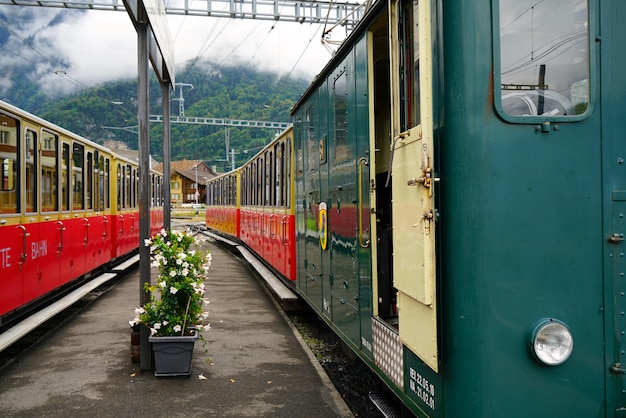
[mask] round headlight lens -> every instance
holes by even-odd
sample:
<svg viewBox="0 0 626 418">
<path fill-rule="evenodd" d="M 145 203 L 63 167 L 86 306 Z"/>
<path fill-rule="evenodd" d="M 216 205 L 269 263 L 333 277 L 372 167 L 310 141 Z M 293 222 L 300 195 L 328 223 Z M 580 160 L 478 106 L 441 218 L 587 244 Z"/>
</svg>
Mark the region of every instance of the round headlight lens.
<svg viewBox="0 0 626 418">
<path fill-rule="evenodd" d="M 533 353 L 540 362 L 547 365 L 554 366 L 561 364 L 567 360 L 573 351 L 573 336 L 570 330 L 563 322 L 553 319 L 546 319 L 539 322 L 533 331 L 531 344 Z"/>
</svg>

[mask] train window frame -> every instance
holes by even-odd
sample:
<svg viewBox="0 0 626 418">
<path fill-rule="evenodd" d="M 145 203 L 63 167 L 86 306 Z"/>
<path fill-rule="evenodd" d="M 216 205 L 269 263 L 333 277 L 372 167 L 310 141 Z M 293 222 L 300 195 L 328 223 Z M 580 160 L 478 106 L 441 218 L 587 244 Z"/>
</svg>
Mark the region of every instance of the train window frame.
<svg viewBox="0 0 626 418">
<path fill-rule="evenodd" d="M 348 129 L 348 110 L 349 104 L 348 97 L 349 85 L 348 74 L 344 65 L 333 80 L 332 94 L 333 102 L 333 132 L 334 138 L 333 142 L 334 154 L 334 164 L 337 165 L 351 161 L 354 157 L 352 148 L 350 148 Z M 318 159 L 323 155 L 318 153 Z"/>
<path fill-rule="evenodd" d="M 547 121 L 562 122 L 577 122 L 589 118 L 595 108 L 596 74 L 596 64 L 595 49 L 593 41 L 596 32 L 595 28 L 596 14 L 595 5 L 585 0 L 571 0 L 573 4 L 577 2 L 574 9 L 580 5 L 586 5 L 587 19 L 586 26 L 587 46 L 587 77 L 570 84 L 570 95 L 577 89 L 576 93 L 580 95 L 580 88 L 586 84 L 587 105 L 583 113 L 562 115 L 556 114 L 551 114 L 547 111 L 540 115 L 532 114 L 515 115 L 507 111 L 503 103 L 503 97 L 517 97 L 519 104 L 523 104 L 533 111 L 538 111 L 535 102 L 543 103 L 547 99 L 563 108 L 575 109 L 576 105 L 571 103 L 566 97 L 558 93 L 539 88 L 531 89 L 533 87 L 549 86 L 549 82 L 538 80 L 538 85 L 527 85 L 527 89 L 522 89 L 526 85 L 516 84 L 520 89 L 508 94 L 504 93 L 502 77 L 502 55 L 500 17 L 501 3 L 505 0 L 492 0 L 493 51 L 494 85 L 494 107 L 499 117 L 508 122 L 522 124 L 535 124 Z M 533 99 L 526 91 L 538 91 L 550 92 L 549 96 L 544 93 L 543 100 L 537 98 L 542 97 L 541 93 L 536 93 L 537 99 Z M 554 108 L 553 112 L 561 111 Z M 575 16 L 581 12 L 574 12 Z"/>
<path fill-rule="evenodd" d="M 15 125 L 12 130 L 15 141 L 14 154 L 9 153 L 8 157 L 14 155 L 13 165 L 9 164 L 10 158 L 2 158 L 1 162 L 2 174 L 2 183 L 0 183 L 1 200 L 0 201 L 0 213 L 4 216 L 17 215 L 21 214 L 21 194 L 19 185 L 21 181 L 20 175 L 19 164 L 21 152 L 21 121 L 19 118 L 6 113 L 0 113 L 0 116 L 14 121 Z M 0 145 L 8 146 L 10 150 L 12 140 L 10 131 L 5 128 L 9 125 L 3 121 L 0 125 L 3 129 L 0 129 Z M 13 206 L 9 200 L 5 205 L 3 198 L 7 196 L 16 202 Z M 11 211 L 5 211 L 5 208 L 11 208 Z"/>
<path fill-rule="evenodd" d="M 85 209 L 85 145 L 79 142 L 75 141 L 72 143 L 71 170 L 71 188 L 72 196 L 70 200 L 71 202 L 71 209 L 74 211 L 81 211 Z"/>
<path fill-rule="evenodd" d="M 25 213 L 34 213 L 38 212 L 38 177 L 39 172 L 38 163 L 38 136 L 36 131 L 27 127 L 24 131 L 24 183 L 24 207 Z M 32 157 L 32 161 L 30 164 L 30 174 L 28 159 L 29 153 Z M 29 178 L 30 180 L 30 192 L 29 189 Z M 29 196 L 31 200 L 29 203 Z"/>
<path fill-rule="evenodd" d="M 400 122 L 401 130 L 404 131 L 421 125 L 420 81 L 419 54 L 420 50 L 418 25 L 419 19 L 419 1 L 415 0 L 411 1 L 404 1 L 401 6 L 398 18 L 399 27 L 398 31 L 400 35 L 398 40 L 400 52 L 398 56 L 401 74 L 400 81 Z"/>
<path fill-rule="evenodd" d="M 66 141 L 61 141 L 61 152 L 59 153 L 60 163 L 59 165 L 60 169 L 58 172 L 59 178 L 59 193 L 61 194 L 60 199 L 60 208 L 61 212 L 69 212 L 71 207 L 71 154 L 71 144 Z"/>
<path fill-rule="evenodd" d="M 94 210 L 93 198 L 94 186 L 93 188 L 94 180 L 94 167 L 93 158 L 94 158 L 92 149 L 86 152 L 86 168 L 85 175 L 86 173 L 85 188 L 85 210 Z"/>
<path fill-rule="evenodd" d="M 40 196 L 41 212 L 49 213 L 58 212 L 59 210 L 58 178 L 59 174 L 59 136 L 53 132 L 48 130 L 42 129 L 39 136 L 40 144 L 39 149 L 40 159 Z M 47 167 L 45 163 L 47 157 L 52 164 L 53 171 L 47 176 L 45 170 Z M 52 156 L 46 155 L 49 150 L 54 151 Z"/>
</svg>

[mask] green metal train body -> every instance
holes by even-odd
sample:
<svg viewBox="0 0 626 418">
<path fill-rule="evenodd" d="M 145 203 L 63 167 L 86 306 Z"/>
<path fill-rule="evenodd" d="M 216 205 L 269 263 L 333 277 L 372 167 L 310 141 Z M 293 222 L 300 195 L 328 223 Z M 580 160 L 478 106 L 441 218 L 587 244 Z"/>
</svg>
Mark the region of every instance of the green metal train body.
<svg viewBox="0 0 626 418">
<path fill-rule="evenodd" d="M 393 0 L 375 3 L 293 109 L 298 267 L 296 286 L 300 293 L 382 379 L 404 406 L 415 415 L 448 418 L 626 417 L 625 295 L 626 132 L 626 3 L 622 0 Z"/>
</svg>

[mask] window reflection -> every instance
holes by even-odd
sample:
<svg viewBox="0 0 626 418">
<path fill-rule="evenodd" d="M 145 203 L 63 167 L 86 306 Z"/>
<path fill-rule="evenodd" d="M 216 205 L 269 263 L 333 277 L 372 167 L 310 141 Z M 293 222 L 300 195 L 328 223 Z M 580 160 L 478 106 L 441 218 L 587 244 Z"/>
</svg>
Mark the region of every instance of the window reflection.
<svg viewBox="0 0 626 418">
<path fill-rule="evenodd" d="M 519 116 L 531 115 L 560 116 L 582 114 L 588 109 L 589 95 L 588 9 L 586 1 L 575 0 L 500 0 L 500 66 L 502 107 L 506 113 Z"/>
</svg>

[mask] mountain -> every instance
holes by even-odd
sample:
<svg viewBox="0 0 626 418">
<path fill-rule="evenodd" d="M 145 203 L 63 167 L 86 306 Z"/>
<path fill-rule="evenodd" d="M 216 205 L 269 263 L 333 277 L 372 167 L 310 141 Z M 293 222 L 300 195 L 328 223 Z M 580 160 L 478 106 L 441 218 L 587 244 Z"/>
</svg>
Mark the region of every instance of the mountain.
<svg viewBox="0 0 626 418">
<path fill-rule="evenodd" d="M 184 116 L 282 122 L 290 122 L 289 110 L 308 86 L 308 81 L 284 79 L 275 74 L 257 71 L 246 67 L 227 67 L 208 64 L 191 63 L 182 71 L 177 71 L 177 79 L 183 84 Z M 137 149 L 137 80 L 124 80 L 106 83 L 65 97 L 50 98 L 34 83 L 17 72 L 11 75 L 11 88 L 5 91 L 2 99 L 93 141 L 101 144 L 107 141 L 118 141 L 131 149 Z M 223 126 L 176 124 L 171 125 L 171 150 L 172 160 L 191 159 L 201 159 L 221 170 L 228 169 L 231 163 L 226 161 L 226 131 Z M 236 151 L 236 165 L 240 164 L 251 155 L 241 152 L 246 149 L 255 152 L 275 136 L 276 132 L 270 129 L 254 128 L 228 128 L 230 147 Z M 161 88 L 153 75 L 149 87 L 150 115 L 162 115 Z M 151 138 L 150 151 L 155 159 L 162 161 L 162 124 L 151 124 Z M 180 112 L 180 86 L 171 92 L 171 114 L 175 116 Z"/>
</svg>

